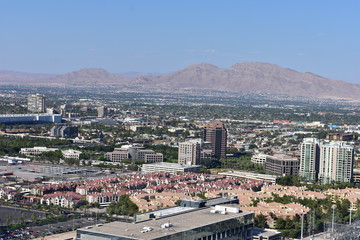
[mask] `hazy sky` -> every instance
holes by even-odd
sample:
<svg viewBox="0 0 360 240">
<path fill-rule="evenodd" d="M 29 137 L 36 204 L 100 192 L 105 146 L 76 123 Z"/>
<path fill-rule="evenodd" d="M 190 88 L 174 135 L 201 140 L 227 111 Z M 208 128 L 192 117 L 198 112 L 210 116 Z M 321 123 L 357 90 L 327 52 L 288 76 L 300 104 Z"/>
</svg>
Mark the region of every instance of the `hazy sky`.
<svg viewBox="0 0 360 240">
<path fill-rule="evenodd" d="M 360 83 L 360 0 L 350 0 L 228 0 L 166 0 L 162 1 L 152 0 L 137 1 L 133 0 L 100 0 L 96 1 L 84 0 L 38 1 L 0 0 L 0 69 L 40 73 L 64 73 L 87 67 L 100 67 L 114 73 L 128 72 L 133 71 L 147 73 L 166 73 L 181 69 L 188 65 L 203 62 L 207 62 L 226 69 L 237 62 L 267 62 L 304 72 L 312 72 L 333 79 Z"/>
</svg>

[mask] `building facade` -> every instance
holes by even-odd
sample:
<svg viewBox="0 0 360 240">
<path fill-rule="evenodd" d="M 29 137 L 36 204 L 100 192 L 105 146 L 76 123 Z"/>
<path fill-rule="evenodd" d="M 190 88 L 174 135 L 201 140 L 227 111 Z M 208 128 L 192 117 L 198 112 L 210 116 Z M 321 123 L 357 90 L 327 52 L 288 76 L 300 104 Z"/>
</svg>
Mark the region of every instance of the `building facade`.
<svg viewBox="0 0 360 240">
<path fill-rule="evenodd" d="M 102 106 L 97 108 L 98 116 L 99 117 L 106 117 L 108 114 L 108 108 L 106 106 Z"/>
<path fill-rule="evenodd" d="M 319 140 L 314 138 L 305 138 L 301 144 L 300 147 L 300 166 L 299 175 L 308 181 L 316 181 L 317 179 L 318 174 L 319 170 L 319 161 L 320 153 Z"/>
<path fill-rule="evenodd" d="M 186 142 L 183 142 L 179 143 L 178 152 L 178 163 L 184 165 L 196 165 L 200 164 L 200 160 L 201 146 L 199 142 L 200 141 L 190 141 Z"/>
<path fill-rule="evenodd" d="M 187 165 L 183 165 L 175 163 L 159 162 L 160 163 L 144 164 L 142 166 L 142 172 L 146 173 L 161 172 L 168 172 L 174 174 L 175 174 L 178 172 L 196 172 L 200 171 L 200 167 L 196 165 L 190 165 L 192 166 Z"/>
<path fill-rule="evenodd" d="M 49 152 L 52 151 L 54 152 L 59 150 L 58 148 L 54 148 L 40 147 L 35 147 L 31 148 L 21 148 L 19 153 L 28 156 L 35 156 L 40 155 L 45 152 Z"/>
<path fill-rule="evenodd" d="M 321 144 L 320 149 L 319 177 L 320 183 L 323 184 L 328 184 L 332 182 L 351 182 L 352 180 L 353 169 L 354 155 L 354 147 L 351 145 L 347 145 L 346 142 L 333 142 Z"/>
<path fill-rule="evenodd" d="M 152 163 L 163 162 L 163 154 L 161 153 L 155 153 L 153 154 L 148 154 L 144 155 L 144 159 L 145 163 Z"/>
<path fill-rule="evenodd" d="M 264 165 L 265 164 L 266 158 L 268 155 L 261 153 L 257 153 L 259 154 L 254 154 L 251 159 L 251 161 L 252 163 Z"/>
<path fill-rule="evenodd" d="M 150 212 L 156 221 L 152 220 L 131 223 L 121 222 L 113 222 L 88 228 L 78 229 L 76 239 L 83 240 L 104 240 L 108 239 L 115 240 L 132 240 L 136 239 L 159 240 L 232 240 L 236 239 L 251 240 L 253 233 L 253 213 L 240 210 L 238 205 L 229 204 L 227 205 L 217 205 L 212 208 L 202 208 L 198 209 L 189 207 L 177 207 L 168 209 L 164 209 L 161 213 L 154 212 Z M 163 213 L 163 217 L 155 217 Z M 167 212 L 171 210 L 173 214 Z"/>
<path fill-rule="evenodd" d="M 62 150 L 62 154 L 65 159 L 80 159 L 80 157 L 82 153 L 83 152 L 79 151 L 70 149 L 68 150 Z"/>
<path fill-rule="evenodd" d="M 110 161 L 115 162 L 120 162 L 124 159 L 128 159 L 130 157 L 129 153 L 127 149 L 116 149 L 112 152 L 105 153 L 105 158 Z"/>
<path fill-rule="evenodd" d="M 51 130 L 51 136 L 61 137 L 68 138 L 74 138 L 78 136 L 78 127 L 74 126 L 62 126 L 58 125 L 60 126 L 54 126 Z"/>
<path fill-rule="evenodd" d="M 295 157 L 290 156 L 283 154 L 277 154 L 273 156 L 268 156 L 266 157 L 265 166 L 265 171 L 268 173 L 277 175 L 281 176 L 292 175 L 298 175 L 299 173 L 299 159 Z"/>
<path fill-rule="evenodd" d="M 28 95 L 28 99 L 27 103 L 28 109 L 29 112 L 38 113 L 42 113 L 46 112 L 45 99 L 45 98 L 43 95 L 39 94 L 30 94 L 32 95 Z"/>
<path fill-rule="evenodd" d="M 204 141 L 206 142 L 210 142 L 211 144 L 211 148 L 213 157 L 218 158 L 226 156 L 227 138 L 227 129 L 226 129 L 224 124 L 217 120 L 214 120 L 206 125 L 204 129 Z"/>
</svg>

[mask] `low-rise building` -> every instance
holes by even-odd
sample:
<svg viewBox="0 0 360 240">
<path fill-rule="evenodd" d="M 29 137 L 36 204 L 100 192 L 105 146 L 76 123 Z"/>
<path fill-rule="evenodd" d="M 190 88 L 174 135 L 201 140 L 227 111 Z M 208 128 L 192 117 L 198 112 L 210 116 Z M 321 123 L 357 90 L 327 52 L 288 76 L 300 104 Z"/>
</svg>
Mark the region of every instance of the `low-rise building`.
<svg viewBox="0 0 360 240">
<path fill-rule="evenodd" d="M 178 172 L 198 172 L 200 169 L 200 167 L 196 165 L 190 165 L 192 166 L 187 165 L 183 165 L 175 163 L 159 162 L 160 163 L 144 164 L 142 166 L 142 172 L 146 173 L 159 172 L 168 172 L 174 174 Z"/>
<path fill-rule="evenodd" d="M 78 136 L 78 127 L 76 126 L 65 126 L 57 125 L 59 126 L 54 126 L 51 130 L 51 136 L 59 137 L 70 138 L 74 138 Z"/>
<path fill-rule="evenodd" d="M 74 150 L 68 149 L 70 150 L 64 150 L 63 149 L 62 154 L 65 159 L 79 159 L 82 153 L 81 151 Z"/>
<path fill-rule="evenodd" d="M 237 205 L 217 205 L 213 208 L 203 207 L 198 208 L 189 206 L 168 208 L 163 210 L 146 213 L 146 215 L 153 218 L 133 223 L 119 222 L 113 222 L 88 228 L 82 228 L 77 230 L 77 239 L 91 239 L 95 240 L 118 239 L 128 240 L 133 239 L 162 240 L 187 240 L 210 239 L 214 240 L 219 239 L 236 239 L 251 240 L 253 227 L 253 213 L 240 210 Z M 151 219 L 156 219 L 156 221 L 151 221 Z"/>
<path fill-rule="evenodd" d="M 281 240 L 282 238 L 282 233 L 275 230 L 270 229 L 266 229 L 254 228 L 253 233 L 252 240 Z"/>
<path fill-rule="evenodd" d="M 35 147 L 31 148 L 21 148 L 20 150 L 20 154 L 23 154 L 27 156 L 35 156 L 40 155 L 45 152 L 49 152 L 52 151 L 54 152 L 59 150 L 58 148 L 54 148 L 40 147 Z"/>
<path fill-rule="evenodd" d="M 152 163 L 163 162 L 163 154 L 161 153 L 155 153 L 153 154 L 146 154 L 144 155 L 144 159 L 145 163 Z"/>
<path fill-rule="evenodd" d="M 252 163 L 264 165 L 265 164 L 266 158 L 268 155 L 261 153 L 257 153 L 259 154 L 254 154 L 251 159 L 251 161 Z"/>
<path fill-rule="evenodd" d="M 291 156 L 284 154 L 276 154 L 272 156 L 267 156 L 265 162 L 265 170 L 268 174 L 269 173 L 282 176 L 289 175 L 298 175 L 299 173 L 299 159 L 296 157 Z"/>
<path fill-rule="evenodd" d="M 115 162 L 120 162 L 124 159 L 128 159 L 129 157 L 129 153 L 127 149 L 123 149 L 119 148 L 121 149 L 116 149 L 112 152 L 109 152 L 105 154 L 105 158 L 110 161 Z"/>
</svg>

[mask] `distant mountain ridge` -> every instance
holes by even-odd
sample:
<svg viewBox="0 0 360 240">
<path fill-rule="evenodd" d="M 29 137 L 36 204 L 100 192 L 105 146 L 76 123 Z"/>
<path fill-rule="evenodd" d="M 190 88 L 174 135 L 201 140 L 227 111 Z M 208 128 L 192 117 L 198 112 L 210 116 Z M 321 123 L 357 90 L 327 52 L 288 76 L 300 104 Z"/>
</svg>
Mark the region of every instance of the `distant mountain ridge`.
<svg viewBox="0 0 360 240">
<path fill-rule="evenodd" d="M 200 89 L 219 90 L 237 92 L 267 93 L 276 94 L 285 94 L 291 96 L 322 97 L 323 98 L 337 98 L 360 99 L 360 84 L 355 84 L 342 81 L 333 80 L 307 72 L 303 73 L 290 69 L 267 63 L 251 62 L 237 63 L 227 69 L 223 69 L 211 64 L 203 63 L 191 65 L 183 69 L 169 74 L 157 75 L 145 75 L 123 76 L 110 73 L 103 69 L 99 68 L 89 68 L 69 73 L 59 75 L 31 74 L 7 71 L 0 71 L 0 84 L 16 84 L 49 85 L 74 86 L 78 85 L 85 86 L 104 86 L 108 85 L 127 86 L 137 86 L 153 88 L 190 89 Z"/>
</svg>

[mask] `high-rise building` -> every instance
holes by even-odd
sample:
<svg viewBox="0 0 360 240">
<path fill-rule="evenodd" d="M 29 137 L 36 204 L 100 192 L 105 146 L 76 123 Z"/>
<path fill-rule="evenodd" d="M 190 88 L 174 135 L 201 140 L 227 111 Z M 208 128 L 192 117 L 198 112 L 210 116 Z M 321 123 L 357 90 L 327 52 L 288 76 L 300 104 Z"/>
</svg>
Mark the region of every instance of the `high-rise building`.
<svg viewBox="0 0 360 240">
<path fill-rule="evenodd" d="M 316 181 L 317 179 L 318 174 L 319 170 L 319 159 L 320 155 L 319 140 L 314 138 L 305 138 L 301 144 L 300 147 L 301 154 L 300 155 L 300 168 L 299 175 L 308 181 Z"/>
<path fill-rule="evenodd" d="M 321 184 L 327 184 L 333 182 L 351 182 L 352 178 L 353 169 L 354 153 L 354 147 L 343 142 L 332 142 L 330 143 L 325 143 L 320 145 L 320 152 L 319 175 L 319 179 Z"/>
<path fill-rule="evenodd" d="M 39 94 L 31 94 L 33 95 L 28 95 L 28 111 L 36 113 L 42 113 L 46 112 L 45 102 L 45 98 L 43 95 Z"/>
<path fill-rule="evenodd" d="M 108 108 L 106 106 L 102 106 L 97 108 L 98 113 L 98 117 L 104 117 L 108 115 Z"/>
<path fill-rule="evenodd" d="M 183 142 L 179 143 L 178 154 L 178 163 L 184 165 L 196 165 L 200 164 L 200 159 L 201 143 L 201 139 L 197 140 L 192 140 L 185 142 Z"/>
<path fill-rule="evenodd" d="M 206 142 L 210 142 L 211 144 L 212 156 L 218 158 L 222 157 L 226 155 L 227 137 L 227 131 L 224 124 L 217 120 L 214 120 L 206 125 L 204 129 L 204 141 Z"/>
</svg>

